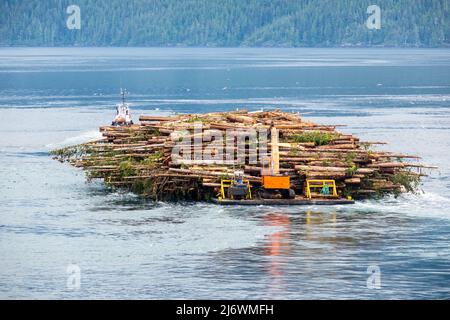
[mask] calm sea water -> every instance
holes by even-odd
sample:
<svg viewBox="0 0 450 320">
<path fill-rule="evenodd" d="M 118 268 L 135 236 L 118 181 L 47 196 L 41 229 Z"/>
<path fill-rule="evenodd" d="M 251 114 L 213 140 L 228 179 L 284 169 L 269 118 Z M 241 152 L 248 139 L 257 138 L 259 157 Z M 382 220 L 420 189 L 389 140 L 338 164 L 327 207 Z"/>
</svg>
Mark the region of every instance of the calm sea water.
<svg viewBox="0 0 450 320">
<path fill-rule="evenodd" d="M 338 49 L 173 49 L 93 48 L 89 49 L 1 48 L 0 53 L 0 109 L 2 124 L 0 128 L 0 298 L 14 299 L 143 298 L 307 299 L 311 298 L 366 299 L 449 299 L 450 295 L 450 61 L 450 50 Z M 204 112 L 240 108 L 257 109 L 278 107 L 288 111 L 299 111 L 306 118 L 323 123 L 348 125 L 341 131 L 357 134 L 366 140 L 389 142 L 383 149 L 420 155 L 423 163 L 440 166 L 423 180 L 422 194 L 360 202 L 350 206 L 280 207 L 223 207 L 207 204 L 185 204 L 153 203 L 129 194 L 108 191 L 99 183 L 86 184 L 81 171 L 51 159 L 47 152 L 53 148 L 82 142 L 99 136 L 96 128 L 111 121 L 120 86 L 128 89 L 135 119 L 141 114 L 167 114 L 175 112 Z M 81 278 L 79 289 L 68 284 L 68 265 L 79 266 Z M 368 268 L 380 269 L 380 289 L 367 287 Z"/>
</svg>

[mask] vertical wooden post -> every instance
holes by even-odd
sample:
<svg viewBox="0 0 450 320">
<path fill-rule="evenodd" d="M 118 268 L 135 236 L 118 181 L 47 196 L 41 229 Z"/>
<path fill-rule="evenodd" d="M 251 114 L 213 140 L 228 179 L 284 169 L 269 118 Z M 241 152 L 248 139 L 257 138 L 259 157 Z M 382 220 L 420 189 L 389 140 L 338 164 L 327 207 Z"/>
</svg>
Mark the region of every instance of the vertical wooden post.
<svg viewBox="0 0 450 320">
<path fill-rule="evenodd" d="M 279 148 L 278 144 L 279 140 L 278 131 L 274 126 L 271 130 L 271 158 L 272 174 L 275 175 L 279 174 L 280 170 L 279 169 Z"/>
</svg>

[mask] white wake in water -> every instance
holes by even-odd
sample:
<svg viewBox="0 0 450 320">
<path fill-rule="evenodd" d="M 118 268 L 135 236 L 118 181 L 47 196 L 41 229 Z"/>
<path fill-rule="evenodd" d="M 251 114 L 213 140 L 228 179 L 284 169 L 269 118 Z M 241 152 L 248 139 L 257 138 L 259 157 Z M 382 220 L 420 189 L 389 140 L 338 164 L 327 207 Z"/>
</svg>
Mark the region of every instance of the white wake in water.
<svg viewBox="0 0 450 320">
<path fill-rule="evenodd" d="M 100 132 L 95 130 L 90 131 L 84 132 L 79 135 L 73 137 L 69 137 L 60 142 L 47 144 L 46 147 L 50 149 L 60 148 L 73 145 L 89 142 L 98 139 L 100 139 L 102 136 Z"/>
<path fill-rule="evenodd" d="M 357 202 L 354 206 L 355 209 L 365 211 L 388 213 L 399 213 L 397 214 L 425 217 L 429 217 L 450 219 L 450 198 L 444 196 L 433 192 L 424 192 L 419 194 L 405 194 L 396 198 L 392 196 L 378 200 L 369 200 Z"/>
</svg>

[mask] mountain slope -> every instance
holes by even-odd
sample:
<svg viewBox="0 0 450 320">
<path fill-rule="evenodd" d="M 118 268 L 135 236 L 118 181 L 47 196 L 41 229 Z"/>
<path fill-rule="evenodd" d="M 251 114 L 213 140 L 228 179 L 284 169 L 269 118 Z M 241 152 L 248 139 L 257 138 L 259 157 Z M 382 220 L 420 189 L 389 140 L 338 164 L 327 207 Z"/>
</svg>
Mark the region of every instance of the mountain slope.
<svg viewBox="0 0 450 320">
<path fill-rule="evenodd" d="M 69 0 L 1 0 L 0 5 L 0 45 L 61 46 L 286 46 L 290 47 L 303 46 L 383 45 L 388 46 L 448 46 L 450 42 L 450 13 L 448 0 L 380 0 L 374 1 L 380 6 L 382 26 L 380 30 L 370 30 L 364 25 L 369 15 L 365 12 L 373 0 L 185 0 L 76 0 L 81 12 L 81 30 L 69 30 L 66 25 L 67 7 L 76 1 Z"/>
</svg>

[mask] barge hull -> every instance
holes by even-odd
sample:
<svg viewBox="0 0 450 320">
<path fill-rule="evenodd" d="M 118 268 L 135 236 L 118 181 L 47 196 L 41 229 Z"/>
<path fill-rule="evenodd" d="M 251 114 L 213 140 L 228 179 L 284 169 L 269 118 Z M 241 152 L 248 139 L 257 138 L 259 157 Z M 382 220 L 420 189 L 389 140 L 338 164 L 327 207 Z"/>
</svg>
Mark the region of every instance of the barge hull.
<svg viewBox="0 0 450 320">
<path fill-rule="evenodd" d="M 213 202 L 220 205 L 338 205 L 355 204 L 354 200 L 342 199 L 315 199 L 311 200 L 305 199 L 270 199 L 248 200 L 233 200 L 227 199 L 221 200 L 217 199 L 213 199 Z"/>
</svg>

